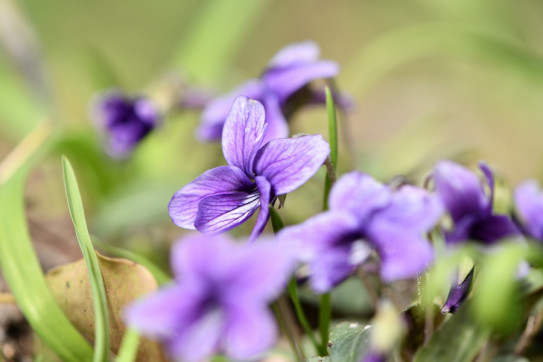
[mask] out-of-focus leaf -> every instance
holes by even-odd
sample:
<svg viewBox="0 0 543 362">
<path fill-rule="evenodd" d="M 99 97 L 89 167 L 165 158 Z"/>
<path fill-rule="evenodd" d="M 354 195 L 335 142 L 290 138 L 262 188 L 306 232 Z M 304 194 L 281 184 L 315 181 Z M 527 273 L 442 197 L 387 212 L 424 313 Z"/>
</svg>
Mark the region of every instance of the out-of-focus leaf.
<svg viewBox="0 0 543 362">
<path fill-rule="evenodd" d="M 17 304 L 34 330 L 47 345 L 52 348 L 55 353 L 65 361 L 92 361 L 93 352 L 92 347 L 74 327 L 56 302 L 47 285 L 30 239 L 24 208 L 24 186 L 28 172 L 39 157 L 48 149 L 49 143 L 46 142 L 51 134 L 51 129 L 46 126 L 40 126 L 21 143 L 2 163 L 0 167 L 0 221 L 0 263 L 3 275 L 16 299 Z"/>
<path fill-rule="evenodd" d="M 108 305 L 111 346 L 113 352 L 118 353 L 126 328 L 122 319 L 123 308 L 135 299 L 156 289 L 158 285 L 151 273 L 140 265 L 124 259 L 109 258 L 96 253 L 102 272 Z M 56 268 L 47 273 L 47 281 L 61 307 L 79 331 L 91 341 L 94 337 L 95 322 L 92 299 L 92 293 L 87 270 L 84 259 L 77 262 Z M 155 343 L 148 340 L 142 339 L 138 351 L 138 361 L 161 361 L 163 358 L 160 347 Z"/>
<path fill-rule="evenodd" d="M 179 188 L 178 184 L 140 184 L 127 185 L 125 189 L 116 194 L 112 195 L 108 201 L 98 212 L 93 224 L 93 232 L 103 238 L 117 234 L 124 231 L 170 220 L 167 208 L 168 203 L 175 192 Z"/>
<path fill-rule="evenodd" d="M 428 343 L 423 347 L 419 349 L 414 358 L 414 362 L 432 362 L 436 361 L 445 362 L 452 362 L 471 361 L 480 351 L 490 335 L 490 331 L 475 320 L 470 312 L 469 303 L 466 303 L 457 313 L 453 315 L 446 321 L 442 325 L 432 336 Z"/>
<path fill-rule="evenodd" d="M 478 287 L 474 295 L 473 300 L 474 315 L 480 322 L 502 333 L 509 333 L 519 327 L 522 320 L 523 310 L 522 311 L 523 304 L 519 302 L 520 288 L 520 284 L 517 278 L 517 271 L 528 250 L 525 244 L 513 242 L 512 243 L 502 244 L 498 250 L 486 256 L 480 269 L 480 274 L 478 280 Z"/>
<path fill-rule="evenodd" d="M 402 359 L 408 361 L 412 360 L 417 350 L 423 345 L 425 337 L 425 332 L 427 325 L 426 318 L 434 318 L 431 322 L 433 330 L 436 330 L 441 324 L 445 316 L 440 311 L 442 307 L 436 304 L 431 305 L 430 311 L 423 309 L 422 304 L 416 304 L 411 306 L 403 312 L 406 322 L 408 330 L 407 334 L 400 347 L 400 352 Z"/>
<path fill-rule="evenodd" d="M 67 158 L 63 156 L 62 161 L 62 166 L 66 196 L 69 210 L 79 245 L 83 254 L 88 270 L 92 292 L 92 298 L 94 306 L 95 324 L 94 347 L 94 361 L 99 362 L 109 360 L 109 342 L 110 344 L 108 321 L 108 311 L 105 287 L 99 263 L 95 253 L 87 226 L 81 197 L 75 174 L 71 165 Z"/>
<path fill-rule="evenodd" d="M 199 14 L 193 19 L 192 28 L 188 31 L 184 46 L 180 47 L 176 64 L 200 81 L 210 81 L 216 79 L 227 67 L 240 48 L 244 39 L 251 31 L 252 26 L 256 25 L 269 0 L 256 0 L 252 1 L 236 0 L 225 1 L 221 0 L 213 0 L 211 1 L 203 2 Z"/>
<path fill-rule="evenodd" d="M 326 356 L 327 357 L 312 357 L 307 359 L 306 362 L 326 362 L 330 361 L 330 357 Z"/>
<path fill-rule="evenodd" d="M 356 322 L 342 322 L 333 328 L 330 333 L 329 344 L 329 349 L 330 361 L 337 362 L 359 362 L 361 358 L 369 351 L 369 345 L 370 327 L 362 325 Z"/>
</svg>

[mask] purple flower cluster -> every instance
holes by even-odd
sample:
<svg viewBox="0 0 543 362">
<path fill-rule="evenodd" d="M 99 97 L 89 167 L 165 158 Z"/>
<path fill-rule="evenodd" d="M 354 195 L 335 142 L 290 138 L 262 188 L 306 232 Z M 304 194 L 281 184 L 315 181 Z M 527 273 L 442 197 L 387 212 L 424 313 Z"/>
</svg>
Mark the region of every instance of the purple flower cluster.
<svg viewBox="0 0 543 362">
<path fill-rule="evenodd" d="M 521 227 L 529 237 L 533 238 L 539 241 L 543 241 L 543 194 L 537 181 L 533 180 L 528 180 L 518 186 L 515 191 L 515 201 L 518 213 L 522 223 Z"/>
<path fill-rule="evenodd" d="M 309 263 L 311 271 L 311 285 L 316 292 L 327 292 L 348 276 L 369 257 L 372 250 L 376 250 L 381 259 L 381 275 L 384 281 L 391 281 L 413 277 L 423 272 L 431 262 L 433 258 L 432 248 L 425 235 L 438 221 L 443 212 L 441 203 L 436 196 L 416 187 L 406 186 L 394 191 L 365 174 L 352 172 L 339 179 L 331 191 L 329 199 L 330 210 L 314 217 L 299 225 L 284 229 L 278 236 L 279 241 L 286 247 L 290 244 L 297 249 L 297 253 L 301 261 Z"/>
<path fill-rule="evenodd" d="M 222 129 L 233 101 L 240 95 L 260 101 L 264 106 L 268 123 L 268 131 L 265 137 L 264 143 L 272 139 L 288 137 L 289 133 L 285 115 L 289 106 L 289 100 L 296 99 L 295 94 L 304 89 L 310 82 L 318 79 L 334 77 L 339 73 L 339 65 L 331 61 L 319 59 L 319 48 L 317 44 L 310 41 L 289 45 L 278 52 L 272 59 L 259 79 L 250 79 L 229 93 L 209 102 L 202 113 L 201 122 L 198 132 L 198 137 L 203 140 L 212 141 L 221 139 Z M 304 104 L 313 103 L 324 103 L 323 92 L 309 91 L 303 102 Z M 348 103 L 345 97 L 339 97 L 344 104 Z"/>
<path fill-rule="evenodd" d="M 256 356 L 272 346 L 276 338 L 277 332 L 272 314 L 268 309 L 268 304 L 281 293 L 290 274 L 293 264 L 287 249 L 281 248 L 274 242 L 259 240 L 259 243 L 240 245 L 221 235 L 213 236 L 196 235 L 188 237 L 174 245 L 171 255 L 171 264 L 175 277 L 174 282 L 155 293 L 131 305 L 125 312 L 125 318 L 132 327 L 142 331 L 148 336 L 164 341 L 171 356 L 184 361 L 201 361 L 205 357 L 214 353 L 221 352 L 234 359 L 248 359 Z"/>
<path fill-rule="evenodd" d="M 136 146 L 140 142 L 158 125 L 160 118 L 159 112 L 157 107 L 150 99 L 140 96 L 131 98 L 118 91 L 111 91 L 100 97 L 93 108 L 93 117 L 98 128 L 102 130 L 107 137 L 106 150 L 111 157 L 120 159 L 125 158 L 131 154 Z"/>
<path fill-rule="evenodd" d="M 204 233 L 217 233 L 229 230 L 244 222 L 260 207 L 260 212 L 251 239 L 255 239 L 263 230 L 269 218 L 268 204 L 273 202 L 277 196 L 291 192 L 303 184 L 317 171 L 327 158 L 330 151 L 328 144 L 318 135 L 308 135 L 295 138 L 274 139 L 265 144 L 268 125 L 262 103 L 240 96 L 235 101 L 224 125 L 222 144 L 223 153 L 229 166 L 222 166 L 209 170 L 181 189 L 174 195 L 169 205 L 169 213 L 174 223 L 182 228 L 199 230 Z"/>
</svg>

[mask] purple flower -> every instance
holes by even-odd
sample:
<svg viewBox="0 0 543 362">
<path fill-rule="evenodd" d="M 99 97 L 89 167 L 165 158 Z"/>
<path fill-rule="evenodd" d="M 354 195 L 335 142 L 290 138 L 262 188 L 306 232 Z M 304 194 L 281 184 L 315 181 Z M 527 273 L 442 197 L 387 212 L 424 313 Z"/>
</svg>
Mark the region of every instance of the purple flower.
<svg viewBox="0 0 543 362">
<path fill-rule="evenodd" d="M 171 265 L 175 278 L 175 282 L 129 306 L 125 312 L 125 319 L 128 325 L 145 335 L 163 342 L 172 357 L 186 361 L 198 361 L 215 353 L 224 353 L 229 357 L 235 359 L 248 359 L 262 353 L 272 346 L 276 339 L 277 333 L 273 317 L 268 308 L 268 304 L 279 295 L 285 285 L 292 268 L 292 260 L 285 250 L 272 241 L 240 245 L 221 235 L 216 236 L 194 235 L 174 245 L 171 256 Z"/>
<path fill-rule="evenodd" d="M 540 241 L 543 241 L 543 195 L 540 190 L 540 187 L 537 181 L 533 180 L 528 180 L 518 186 L 515 191 L 515 202 L 517 211 L 520 218 L 523 223 L 522 227 L 528 235 Z"/>
<path fill-rule="evenodd" d="M 480 181 L 474 174 L 464 167 L 449 161 L 442 161 L 435 166 L 433 175 L 437 192 L 449 213 L 454 224 L 453 229 L 446 233 L 446 241 L 451 244 L 472 240 L 480 241 L 486 244 L 492 244 L 503 238 L 519 235 L 519 231 L 508 215 L 495 215 L 492 211 L 493 206 L 494 180 L 492 172 L 484 162 L 479 165 L 487 180 L 491 195 L 487 196 Z"/>
<path fill-rule="evenodd" d="M 415 276 L 424 271 L 433 259 L 433 249 L 424 236 L 442 216 L 442 207 L 437 197 L 421 189 L 411 186 L 404 186 L 395 192 L 364 173 L 352 172 L 339 179 L 332 189 L 329 199 L 330 210 L 314 217 L 299 225 L 286 228 L 277 236 L 281 243 L 293 243 L 301 261 L 309 263 L 312 288 L 318 292 L 326 292 L 347 277 L 369 256 L 372 249 L 376 250 L 381 259 L 381 278 L 388 282 Z"/>
<path fill-rule="evenodd" d="M 292 105 L 288 104 L 295 94 L 304 89 L 312 80 L 334 77 L 339 71 L 339 66 L 335 62 L 319 59 L 319 49 L 316 43 L 309 41 L 290 45 L 278 52 L 270 62 L 260 79 L 253 79 L 249 80 L 230 92 L 210 102 L 203 111 L 200 126 L 198 130 L 198 137 L 203 140 L 212 141 L 220 139 L 226 117 L 235 98 L 241 95 L 263 102 L 269 126 L 265 141 L 277 138 L 283 138 L 289 135 L 287 123 L 285 117 L 286 112 L 291 112 Z M 318 102 L 323 103 L 324 99 L 321 93 L 309 92 L 302 97 L 301 103 L 308 104 Z M 345 97 L 339 96 L 339 104 L 348 104 L 349 100 Z"/>
<path fill-rule="evenodd" d="M 451 288 L 448 295 L 445 303 L 441 310 L 442 314 L 449 313 L 455 313 L 458 308 L 462 305 L 467 298 L 471 290 L 472 286 L 473 279 L 475 271 L 475 267 L 473 267 L 461 283 L 455 282 Z"/>
<path fill-rule="evenodd" d="M 135 147 L 157 126 L 160 117 L 157 107 L 150 99 L 142 97 L 129 98 L 118 91 L 111 91 L 100 97 L 94 106 L 93 113 L 93 117 L 97 125 L 107 136 L 106 152 L 114 158 L 124 158 L 130 155 Z"/>
<path fill-rule="evenodd" d="M 264 144 L 264 140 L 267 126 L 263 105 L 257 101 L 240 96 L 235 100 L 224 126 L 222 142 L 223 153 L 229 166 L 222 166 L 209 170 L 184 187 L 175 194 L 169 204 L 169 213 L 174 223 L 182 228 L 196 229 L 204 233 L 218 233 L 234 228 L 249 218 L 257 209 L 261 208 L 251 239 L 259 235 L 264 228 L 269 217 L 268 204 L 274 201 L 277 196 L 291 192 L 307 181 L 325 161 L 330 151 L 328 143 L 319 135 L 308 135 L 290 139 L 276 139 Z"/>
</svg>

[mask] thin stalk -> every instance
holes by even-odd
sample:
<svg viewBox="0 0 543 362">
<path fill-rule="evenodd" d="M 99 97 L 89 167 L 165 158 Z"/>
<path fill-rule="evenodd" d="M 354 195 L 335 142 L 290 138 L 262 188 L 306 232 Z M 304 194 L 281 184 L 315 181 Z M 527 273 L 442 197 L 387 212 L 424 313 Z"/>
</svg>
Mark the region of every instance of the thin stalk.
<svg viewBox="0 0 543 362">
<path fill-rule="evenodd" d="M 0 304 L 16 304 L 16 302 L 15 298 L 12 294 L 6 293 L 0 293 Z"/>
<path fill-rule="evenodd" d="M 292 277 L 288 285 L 288 289 L 289 295 L 294 306 L 298 321 L 311 341 L 315 347 L 317 353 L 320 353 L 321 348 L 315 337 L 313 332 L 303 310 L 298 294 L 297 285 L 295 277 Z M 284 224 L 276 210 L 270 204 L 270 213 L 272 224 L 273 229 L 276 234 L 284 227 Z"/>
<path fill-rule="evenodd" d="M 328 208 L 328 198 L 331 188 L 336 180 L 336 171 L 338 160 L 338 143 L 337 122 L 336 111 L 332 93 L 329 87 L 325 88 L 326 101 L 328 116 L 328 135 L 330 147 L 330 156 L 325 163 L 327 173 L 325 181 L 323 203 L 323 209 L 325 212 Z M 318 350 L 320 356 L 324 356 L 328 355 L 327 347 L 328 343 L 330 324 L 332 311 L 331 310 L 331 297 L 330 293 L 326 293 L 321 296 L 319 304 L 319 327 L 321 343 Z"/>
</svg>

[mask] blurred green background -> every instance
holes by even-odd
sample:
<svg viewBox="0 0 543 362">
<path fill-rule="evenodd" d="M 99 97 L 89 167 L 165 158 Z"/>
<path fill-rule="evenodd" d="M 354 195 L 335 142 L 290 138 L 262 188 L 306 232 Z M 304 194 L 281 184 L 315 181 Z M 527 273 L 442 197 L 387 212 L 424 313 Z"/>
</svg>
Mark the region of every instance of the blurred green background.
<svg viewBox="0 0 543 362">
<path fill-rule="evenodd" d="M 193 111 L 169 116 L 159 130 L 145 140 L 131 160 L 120 163 L 108 159 L 101 150 L 101 141 L 89 118 L 89 103 L 99 92 L 114 86 L 133 92 L 153 90 L 173 73 L 191 84 L 226 91 L 250 77 L 257 77 L 276 51 L 290 43 L 311 39 L 320 44 L 323 58 L 337 61 L 343 67 L 336 84 L 355 99 L 355 108 L 341 119 L 340 171 L 357 168 L 384 180 L 403 173 L 420 181 L 436 160 L 450 157 L 470 164 L 484 158 L 512 185 L 527 177 L 543 178 L 541 136 L 543 132 L 543 3 L 536 0 L 417 0 L 325 1 L 217 0 L 95 1 L 89 2 L 61 0 L 16 2 L 0 0 L 0 31 L 3 46 L 0 53 L 0 156 L 4 156 L 42 119 L 52 119 L 62 130 L 54 153 L 43 162 L 28 185 L 29 217 L 57 231 L 67 228 L 59 154 L 64 153 L 72 160 L 81 184 L 92 232 L 100 238 L 146 252 L 163 248 L 184 231 L 172 226 L 165 207 L 175 191 L 210 167 L 224 163 L 218 144 L 199 144 L 193 136 L 199 115 Z M 320 173 L 301 189 L 289 195 L 283 216 L 290 225 L 320 211 L 324 173 Z M 292 132 L 326 132 L 326 109 L 317 107 L 300 111 L 291 122 Z M 246 236 L 250 224 L 233 233 Z"/>
</svg>

